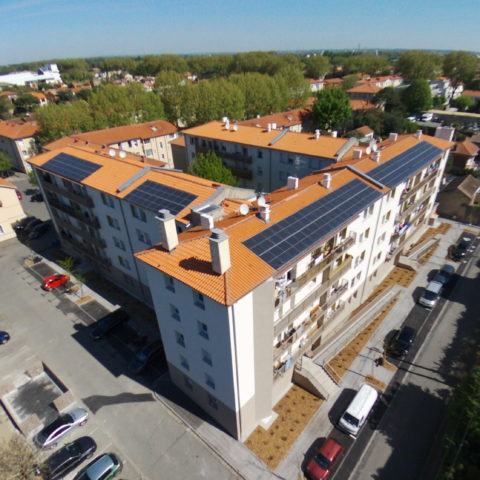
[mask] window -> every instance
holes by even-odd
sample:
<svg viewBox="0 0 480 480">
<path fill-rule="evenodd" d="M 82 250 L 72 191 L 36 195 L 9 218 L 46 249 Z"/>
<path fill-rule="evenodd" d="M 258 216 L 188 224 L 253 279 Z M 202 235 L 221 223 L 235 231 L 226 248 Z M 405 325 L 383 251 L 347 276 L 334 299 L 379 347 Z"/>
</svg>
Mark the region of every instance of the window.
<svg viewBox="0 0 480 480">
<path fill-rule="evenodd" d="M 184 382 L 186 386 L 188 389 L 193 390 L 193 384 L 190 378 L 185 375 L 184 376 Z"/>
<path fill-rule="evenodd" d="M 145 155 L 148 157 L 152 157 L 153 155 L 153 151 L 152 149 L 149 149 L 145 150 Z"/>
<path fill-rule="evenodd" d="M 185 347 L 185 344 L 184 335 L 176 331 L 175 330 L 176 343 L 183 347 Z"/>
<path fill-rule="evenodd" d="M 189 370 L 189 364 L 187 359 L 182 355 L 180 355 L 180 361 L 181 365 L 185 370 Z"/>
<path fill-rule="evenodd" d="M 107 195 L 102 192 L 100 195 L 101 195 L 101 197 L 103 204 L 109 207 L 114 208 L 114 202 L 112 197 L 108 195 Z"/>
<path fill-rule="evenodd" d="M 114 245 L 118 248 L 124 251 L 126 250 L 125 245 L 123 241 L 114 236 L 113 237 Z"/>
<path fill-rule="evenodd" d="M 138 240 L 143 243 L 150 246 L 152 243 L 148 233 L 142 231 L 138 229 L 136 231 Z"/>
<path fill-rule="evenodd" d="M 194 304 L 198 307 L 202 309 L 205 309 L 204 297 L 203 294 L 197 291 L 193 291 L 193 294 Z"/>
<path fill-rule="evenodd" d="M 365 232 L 364 236 L 366 237 L 364 238 L 369 238 L 370 232 L 370 228 L 368 228 Z"/>
<path fill-rule="evenodd" d="M 374 210 L 374 205 L 371 205 L 368 210 L 368 214 L 371 215 L 373 214 Z"/>
<path fill-rule="evenodd" d="M 130 270 L 130 265 L 128 261 L 129 260 L 127 260 L 121 256 L 118 256 L 118 260 L 120 265 L 125 268 L 129 270 Z"/>
<path fill-rule="evenodd" d="M 132 215 L 136 218 L 144 222 L 146 222 L 146 216 L 145 211 L 140 208 L 136 207 L 136 206 L 131 204 L 130 207 Z"/>
<path fill-rule="evenodd" d="M 199 321 L 197 323 L 199 335 L 203 337 L 208 340 L 209 338 L 208 330 L 208 326 L 204 323 Z"/>
<path fill-rule="evenodd" d="M 165 275 L 164 278 L 165 283 L 165 287 L 169 290 L 173 292 L 175 292 L 175 288 L 174 279 L 168 275 Z"/>
<path fill-rule="evenodd" d="M 205 374 L 205 379 L 206 383 L 210 388 L 215 389 L 215 382 L 213 378 L 209 374 Z"/>
<path fill-rule="evenodd" d="M 160 148 L 163 148 L 163 142 L 160 142 Z"/>
<path fill-rule="evenodd" d="M 356 280 L 354 277 L 351 281 L 350 287 L 352 288 L 354 285 Z"/>
<path fill-rule="evenodd" d="M 202 361 L 207 364 L 207 365 L 212 366 L 212 359 L 211 354 L 207 351 L 203 349 L 202 350 Z"/>
<path fill-rule="evenodd" d="M 287 179 L 287 173 L 283 171 L 279 171 L 279 180 L 285 182 Z"/>
<path fill-rule="evenodd" d="M 257 174 L 259 175 L 263 175 L 263 168 L 262 166 L 258 166 L 257 169 Z"/>
<path fill-rule="evenodd" d="M 170 304 L 170 307 L 171 315 L 175 320 L 180 321 L 180 314 L 178 308 L 174 305 Z"/>
<path fill-rule="evenodd" d="M 263 154 L 262 150 L 258 149 L 257 152 L 257 158 L 261 158 L 259 159 L 263 158 Z"/>
<path fill-rule="evenodd" d="M 134 286 L 135 284 L 135 283 L 134 279 L 130 276 L 126 274 L 123 274 L 123 276 L 125 283 L 131 286 Z"/>
<path fill-rule="evenodd" d="M 110 227 L 111 227 L 117 230 L 120 230 L 118 219 L 115 218 L 108 215 L 107 216 L 107 221 Z"/>
<path fill-rule="evenodd" d="M 3 235 L 5 233 L 3 228 L 0 224 L 0 235 Z"/>
<path fill-rule="evenodd" d="M 208 398 L 209 404 L 213 409 L 217 410 L 218 408 L 218 403 L 217 399 L 210 395 L 208 395 Z"/>
</svg>

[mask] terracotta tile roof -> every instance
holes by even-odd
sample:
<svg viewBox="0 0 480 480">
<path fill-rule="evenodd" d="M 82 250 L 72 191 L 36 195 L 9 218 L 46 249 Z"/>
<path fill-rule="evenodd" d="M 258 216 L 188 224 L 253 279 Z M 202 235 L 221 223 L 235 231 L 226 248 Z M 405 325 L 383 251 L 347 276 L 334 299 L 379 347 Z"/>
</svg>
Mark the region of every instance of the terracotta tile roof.
<svg viewBox="0 0 480 480">
<path fill-rule="evenodd" d="M 38 125 L 35 121 L 31 121 L 19 123 L 12 121 L 0 121 L 0 136 L 12 139 L 19 139 L 31 137 L 37 134 L 40 129 Z"/>
<path fill-rule="evenodd" d="M 324 79 L 324 81 L 323 81 L 325 86 L 338 86 L 342 84 L 343 80 L 342 78 L 337 77 L 335 78 Z"/>
<path fill-rule="evenodd" d="M 239 122 L 237 124 L 246 126 L 267 128 L 268 123 L 276 123 L 277 127 L 288 127 L 300 124 L 302 124 L 303 118 L 307 115 L 311 113 L 310 109 L 304 108 L 296 109 L 288 111 L 255 118 Z"/>
<path fill-rule="evenodd" d="M 349 93 L 364 93 L 373 94 L 377 93 L 383 89 L 373 83 L 367 82 L 365 82 L 348 90 L 346 91 Z"/>
<path fill-rule="evenodd" d="M 108 145 L 135 139 L 144 139 L 153 138 L 175 133 L 179 130 L 171 123 L 161 120 L 138 124 L 136 124 L 100 130 L 92 131 L 75 135 L 77 138 L 101 145 Z"/>
<path fill-rule="evenodd" d="M 469 156 L 475 156 L 478 152 L 480 150 L 478 146 L 477 146 L 472 142 L 467 139 L 462 142 L 457 142 L 456 145 L 455 149 L 453 153 L 458 154 Z"/>
<path fill-rule="evenodd" d="M 463 90 L 462 95 L 474 98 L 479 98 L 480 100 L 480 90 L 476 90 L 466 89 L 467 90 Z"/>
<path fill-rule="evenodd" d="M 268 144 L 281 133 L 277 130 L 268 131 L 260 128 L 241 125 L 238 125 L 238 131 L 233 131 L 233 125 L 227 130 L 222 122 L 215 121 L 199 126 L 184 130 L 182 133 L 199 137 L 231 142 L 276 150 L 285 151 L 306 155 L 315 156 L 334 159 L 337 151 L 346 143 L 347 139 L 322 136 L 317 141 L 313 134 L 293 132 L 289 131 L 273 145 Z"/>
<path fill-rule="evenodd" d="M 32 92 L 28 92 L 28 94 L 33 96 L 41 100 L 45 99 L 46 98 L 45 94 L 41 92 L 31 91 Z"/>
<path fill-rule="evenodd" d="M 323 172 L 315 173 L 299 180 L 299 189 L 293 190 L 284 187 L 265 196 L 271 208 L 271 220 L 267 225 L 257 217 L 253 207 L 245 217 L 235 213 L 214 225 L 218 228 L 223 229 L 228 236 L 231 256 L 231 268 L 222 275 L 214 273 L 211 267 L 211 258 L 208 238 L 211 230 L 203 230 L 199 227 L 180 234 L 178 247 L 170 253 L 166 251 L 159 245 L 136 254 L 137 258 L 149 265 L 173 277 L 205 295 L 224 305 L 231 305 L 267 279 L 276 274 L 275 270 L 254 254 L 242 242 L 335 190 L 356 178 L 367 183 L 378 191 L 380 189 L 360 175 L 346 168 L 346 164 L 354 164 L 360 171 L 367 172 L 380 164 L 367 157 L 358 160 L 342 161 L 343 166 L 336 165 L 331 168 L 323 169 L 332 173 L 331 188 L 328 190 L 320 184 Z M 382 150 L 381 164 L 422 141 L 427 141 L 444 149 L 450 148 L 452 143 L 423 135 L 421 139 L 417 139 L 413 136 L 405 136 L 395 142 L 386 141 L 379 145 Z M 383 193 L 387 192 L 389 188 L 384 188 Z"/>
<path fill-rule="evenodd" d="M 366 126 L 362 126 L 354 130 L 362 134 L 366 135 L 374 133 L 374 132 L 370 127 Z"/>
<path fill-rule="evenodd" d="M 323 79 L 319 79 L 309 78 L 308 81 L 310 84 L 323 84 L 324 80 Z"/>
<path fill-rule="evenodd" d="M 3 187 L 16 189 L 17 188 L 16 185 L 0 177 L 0 187 Z"/>
<path fill-rule="evenodd" d="M 12 91 L 1 91 L 0 93 L 0 97 L 3 96 L 17 96 L 17 93 Z"/>
<path fill-rule="evenodd" d="M 376 108 L 376 105 L 368 101 L 355 99 L 350 99 L 349 103 L 352 110 L 364 110 L 369 109 Z"/>
<path fill-rule="evenodd" d="M 185 147 L 185 138 L 183 135 L 179 135 L 178 137 L 170 142 L 171 145 L 182 146 L 180 147 Z"/>
</svg>

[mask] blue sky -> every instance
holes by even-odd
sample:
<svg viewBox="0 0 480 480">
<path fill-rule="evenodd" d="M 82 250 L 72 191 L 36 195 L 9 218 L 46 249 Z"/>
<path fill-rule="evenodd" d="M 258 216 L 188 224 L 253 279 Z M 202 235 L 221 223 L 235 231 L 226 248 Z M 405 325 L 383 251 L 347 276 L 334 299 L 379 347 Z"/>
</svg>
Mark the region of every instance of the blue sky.
<svg viewBox="0 0 480 480">
<path fill-rule="evenodd" d="M 254 0 L 95 0 L 0 0 L 0 64 L 46 59 L 117 55 L 141 55 L 151 53 L 189 53 L 261 50 L 352 49 L 359 45 L 363 48 L 450 49 L 480 50 L 480 35 L 478 31 L 480 0 L 361 0 L 278 0 L 274 1 Z"/>
</svg>

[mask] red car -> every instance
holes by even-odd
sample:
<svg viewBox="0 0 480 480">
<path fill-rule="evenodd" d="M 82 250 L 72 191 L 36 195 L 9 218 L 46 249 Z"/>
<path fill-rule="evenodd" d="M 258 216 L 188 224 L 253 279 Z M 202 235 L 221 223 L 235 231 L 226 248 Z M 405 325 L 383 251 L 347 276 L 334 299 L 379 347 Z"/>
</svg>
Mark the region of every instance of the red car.
<svg viewBox="0 0 480 480">
<path fill-rule="evenodd" d="M 313 480 L 327 479 L 328 478 L 333 467 L 340 457 L 344 449 L 343 446 L 338 443 L 329 436 L 308 463 L 306 470 L 308 477 Z"/>
<path fill-rule="evenodd" d="M 43 279 L 42 289 L 48 291 L 59 287 L 66 284 L 69 280 L 69 276 L 64 274 L 54 274 Z"/>
</svg>

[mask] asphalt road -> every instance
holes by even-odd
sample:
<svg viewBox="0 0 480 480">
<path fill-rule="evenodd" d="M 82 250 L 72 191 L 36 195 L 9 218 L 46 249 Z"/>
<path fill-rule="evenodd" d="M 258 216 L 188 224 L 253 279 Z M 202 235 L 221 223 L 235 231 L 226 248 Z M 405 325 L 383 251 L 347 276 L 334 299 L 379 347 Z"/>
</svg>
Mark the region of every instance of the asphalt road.
<svg viewBox="0 0 480 480">
<path fill-rule="evenodd" d="M 474 240 L 467 258 L 457 266 L 457 275 L 435 308 L 431 312 L 416 304 L 408 314 L 404 323 L 417 329 L 417 339 L 406 359 L 396 362 L 398 369 L 389 387 L 380 400 L 360 435 L 355 441 L 335 429 L 333 434 L 347 449 L 347 453 L 334 477 L 335 480 L 400 480 L 432 480 L 437 470 L 441 448 L 440 434 L 445 417 L 447 400 L 451 390 L 471 360 L 480 333 L 477 304 L 479 265 L 478 240 Z M 413 294 L 418 296 L 423 292 L 419 291 Z"/>
</svg>

